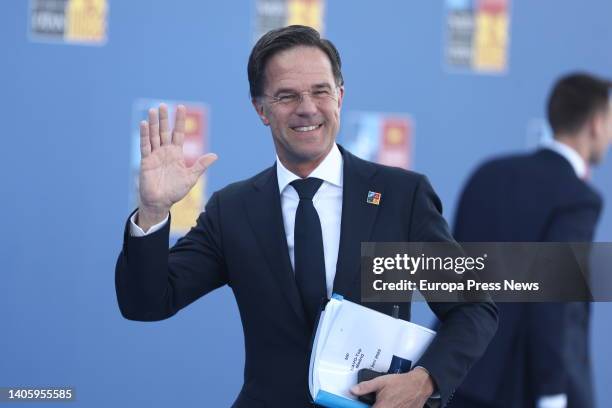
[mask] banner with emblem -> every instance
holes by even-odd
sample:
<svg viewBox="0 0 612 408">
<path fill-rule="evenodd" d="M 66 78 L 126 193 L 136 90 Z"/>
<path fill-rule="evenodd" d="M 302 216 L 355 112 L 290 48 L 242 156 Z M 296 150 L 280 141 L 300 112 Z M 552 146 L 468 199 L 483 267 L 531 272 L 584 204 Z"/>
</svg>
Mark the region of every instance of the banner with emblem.
<svg viewBox="0 0 612 408">
<path fill-rule="evenodd" d="M 30 0 L 30 22 L 29 31 L 31 41 L 67 43 L 87 45 L 104 45 L 107 40 L 107 23 L 109 8 L 107 0 Z"/>
<path fill-rule="evenodd" d="M 200 103 L 145 99 L 139 99 L 134 103 L 132 124 L 131 171 L 132 176 L 131 191 L 131 206 L 135 209 L 138 205 L 138 180 L 140 164 L 140 146 L 139 123 L 147 119 L 149 108 L 158 108 L 161 103 L 165 103 L 168 107 L 169 117 L 169 122 L 173 127 L 175 118 L 176 107 L 180 104 L 186 105 L 186 118 L 183 150 L 186 163 L 190 167 L 202 155 L 207 152 L 208 138 L 208 109 L 206 105 Z M 207 173 L 205 172 L 198 180 L 187 196 L 173 206 L 171 210 L 172 219 L 171 226 L 171 237 L 177 238 L 185 234 L 195 224 L 199 214 L 203 211 L 205 202 L 205 190 Z"/>
<path fill-rule="evenodd" d="M 289 25 L 303 25 L 312 27 L 323 34 L 324 28 L 324 12 L 325 0 L 256 0 L 255 8 L 254 41 L 255 43 L 262 35 L 271 30 Z"/>
<path fill-rule="evenodd" d="M 343 129 L 340 138 L 340 143 L 355 155 L 364 159 L 386 165 L 408 169 L 413 167 L 412 159 L 414 152 L 414 146 L 413 121 L 410 115 L 403 113 L 352 112 L 348 114 L 343 124 Z"/>
<path fill-rule="evenodd" d="M 446 65 L 452 70 L 481 73 L 505 73 L 508 69 L 508 54 L 510 38 L 510 0 L 447 0 L 446 37 Z"/>
</svg>

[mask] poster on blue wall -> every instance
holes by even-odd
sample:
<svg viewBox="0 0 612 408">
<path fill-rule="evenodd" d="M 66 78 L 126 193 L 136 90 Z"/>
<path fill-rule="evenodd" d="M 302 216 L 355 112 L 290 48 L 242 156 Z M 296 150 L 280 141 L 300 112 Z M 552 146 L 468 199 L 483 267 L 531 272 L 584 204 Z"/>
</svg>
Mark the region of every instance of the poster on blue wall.
<svg viewBox="0 0 612 408">
<path fill-rule="evenodd" d="M 183 149 L 186 165 L 191 166 L 202 155 L 207 151 L 209 111 L 207 106 L 201 103 L 150 99 L 139 99 L 133 104 L 131 147 L 131 171 L 130 206 L 135 209 L 138 205 L 138 180 L 140 164 L 140 146 L 139 123 L 147 119 L 149 108 L 157 108 L 163 102 L 168 106 L 169 118 L 169 123 L 174 123 L 176 109 L 179 104 L 185 105 L 186 111 L 185 132 Z M 187 196 L 173 206 L 171 210 L 171 237 L 175 239 L 187 233 L 192 226 L 194 226 L 199 215 L 203 211 L 205 203 L 205 189 L 207 182 L 207 173 L 205 172 L 198 180 Z"/>
<path fill-rule="evenodd" d="M 324 29 L 325 0 L 255 0 L 255 21 L 253 38 L 255 43 L 263 34 L 273 29 L 295 24 L 309 26 L 314 28 L 322 34 Z"/>
<path fill-rule="evenodd" d="M 357 112 L 350 112 L 344 120 L 342 131 L 339 139 L 341 144 L 355 155 L 364 159 L 386 165 L 408 169 L 413 168 L 414 142 L 414 124 L 410 115 L 403 113 Z"/>
<path fill-rule="evenodd" d="M 508 72 L 508 54 L 510 39 L 510 0 L 446 0 L 446 28 L 445 65 L 452 71 L 478 73 L 501 74 Z"/>
<path fill-rule="evenodd" d="M 107 22 L 109 11 L 108 0 L 30 0 L 30 12 L 29 37 L 30 41 L 88 45 L 104 45 L 107 40 Z"/>
</svg>

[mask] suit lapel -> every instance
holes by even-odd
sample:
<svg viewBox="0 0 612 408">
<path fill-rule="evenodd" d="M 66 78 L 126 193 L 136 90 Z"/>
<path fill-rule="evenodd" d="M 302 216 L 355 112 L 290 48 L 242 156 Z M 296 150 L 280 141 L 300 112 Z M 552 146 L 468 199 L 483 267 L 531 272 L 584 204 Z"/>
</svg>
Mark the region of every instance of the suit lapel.
<svg viewBox="0 0 612 408">
<path fill-rule="evenodd" d="M 284 227 L 276 174 L 276 167 L 273 166 L 260 174 L 253 183 L 254 192 L 250 200 L 245 203 L 249 221 L 272 272 L 275 276 L 283 292 L 291 306 L 302 321 L 306 323 L 305 316 L 290 260 Z"/>
<path fill-rule="evenodd" d="M 353 286 L 360 276 L 361 242 L 366 242 L 370 240 L 372 229 L 382 201 L 383 185 L 375 180 L 376 167 L 371 163 L 361 160 L 349 153 L 339 146 L 344 161 L 343 172 L 343 192 L 340 241 L 337 265 L 333 291 L 345 296 L 352 291 Z M 367 199 L 369 191 L 381 193 L 381 201 L 380 205 L 368 203 Z"/>
</svg>

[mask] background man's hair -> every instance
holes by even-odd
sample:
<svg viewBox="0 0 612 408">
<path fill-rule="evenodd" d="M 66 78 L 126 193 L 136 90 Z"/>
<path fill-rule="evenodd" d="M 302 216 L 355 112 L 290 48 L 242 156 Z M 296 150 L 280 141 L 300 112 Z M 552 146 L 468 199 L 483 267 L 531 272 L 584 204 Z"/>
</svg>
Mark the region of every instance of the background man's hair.
<svg viewBox="0 0 612 408">
<path fill-rule="evenodd" d="M 253 48 L 250 55 L 247 69 L 250 89 L 250 94 L 253 98 L 262 96 L 265 83 L 265 68 L 268 61 L 273 55 L 288 49 L 298 46 L 309 46 L 316 47 L 323 51 L 328 57 L 331 63 L 333 76 L 338 86 L 343 85 L 343 79 L 341 71 L 341 61 L 340 56 L 336 48 L 331 41 L 321 38 L 320 34 L 314 29 L 310 27 L 298 25 L 289 26 L 269 31 L 259 39 Z"/>
<path fill-rule="evenodd" d="M 554 134 L 564 133 L 569 134 L 579 131 L 594 114 L 609 107 L 609 100 L 612 82 L 586 73 L 578 72 L 567 75 L 559 79 L 554 86 L 549 97 L 547 109 L 548 120 L 552 128 Z"/>
</svg>

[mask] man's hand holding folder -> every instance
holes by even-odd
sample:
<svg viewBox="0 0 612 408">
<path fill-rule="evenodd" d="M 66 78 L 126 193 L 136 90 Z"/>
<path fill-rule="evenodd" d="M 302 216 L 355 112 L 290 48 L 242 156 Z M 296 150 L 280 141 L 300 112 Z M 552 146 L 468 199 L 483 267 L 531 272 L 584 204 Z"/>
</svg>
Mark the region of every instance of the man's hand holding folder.
<svg viewBox="0 0 612 408">
<path fill-rule="evenodd" d="M 357 396 L 363 395 L 374 392 L 376 393 L 376 404 L 371 408 L 420 408 L 424 406 L 428 399 L 434 393 L 434 384 L 428 372 L 424 369 L 420 367 L 416 367 L 407 373 L 401 374 L 387 374 L 358 384 L 351 388 L 351 393 Z"/>
</svg>

